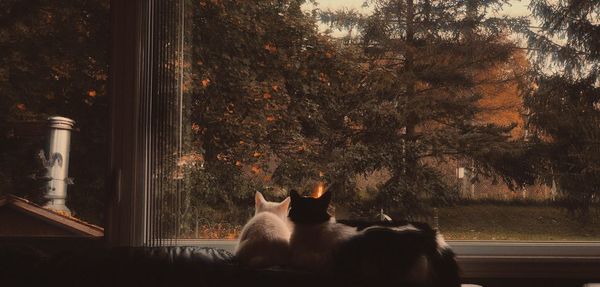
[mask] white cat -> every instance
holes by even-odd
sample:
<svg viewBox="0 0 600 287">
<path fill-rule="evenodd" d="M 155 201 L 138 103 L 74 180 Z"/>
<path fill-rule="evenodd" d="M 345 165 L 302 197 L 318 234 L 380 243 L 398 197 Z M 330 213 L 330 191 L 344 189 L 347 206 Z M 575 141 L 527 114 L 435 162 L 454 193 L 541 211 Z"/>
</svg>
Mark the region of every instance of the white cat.
<svg viewBox="0 0 600 287">
<path fill-rule="evenodd" d="M 271 202 L 266 201 L 261 193 L 257 192 L 255 196 L 255 215 L 246 224 L 242 230 L 235 252 L 236 258 L 244 265 L 254 267 L 265 267 L 281 265 L 287 265 L 289 261 L 289 243 L 291 232 L 291 224 L 287 219 L 290 201 L 289 197 L 279 203 Z"/>
</svg>

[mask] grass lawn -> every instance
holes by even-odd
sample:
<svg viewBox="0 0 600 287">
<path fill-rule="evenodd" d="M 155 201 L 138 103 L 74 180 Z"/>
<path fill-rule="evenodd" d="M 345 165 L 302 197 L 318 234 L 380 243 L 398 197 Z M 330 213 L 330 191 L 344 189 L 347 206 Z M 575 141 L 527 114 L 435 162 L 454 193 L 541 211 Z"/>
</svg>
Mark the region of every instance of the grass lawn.
<svg viewBox="0 0 600 287">
<path fill-rule="evenodd" d="M 600 240 L 600 220 L 596 219 L 586 223 L 570 216 L 563 210 L 557 207 L 547 206 L 517 206 L 486 204 L 471 204 L 459 206 L 439 208 L 439 228 L 446 239 L 461 240 L 562 240 L 579 241 Z"/>
</svg>

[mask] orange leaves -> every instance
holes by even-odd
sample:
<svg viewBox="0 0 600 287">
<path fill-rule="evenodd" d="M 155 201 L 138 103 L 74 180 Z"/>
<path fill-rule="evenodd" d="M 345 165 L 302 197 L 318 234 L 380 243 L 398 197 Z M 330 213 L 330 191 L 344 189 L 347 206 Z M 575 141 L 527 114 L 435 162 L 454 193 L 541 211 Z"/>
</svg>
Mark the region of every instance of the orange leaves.
<svg viewBox="0 0 600 287">
<path fill-rule="evenodd" d="M 319 80 L 324 83 L 328 83 L 329 82 L 329 78 L 323 73 L 319 73 Z"/>
<path fill-rule="evenodd" d="M 323 182 L 321 181 L 319 181 L 317 185 L 316 185 L 311 193 L 311 197 L 314 198 L 320 198 L 323 194 L 325 190 L 325 186 Z"/>
<path fill-rule="evenodd" d="M 201 7 L 206 7 L 209 3 L 213 5 L 218 7 L 222 7 L 223 6 L 220 0 L 211 0 L 209 1 L 203 0 L 198 2 Z"/>
<path fill-rule="evenodd" d="M 272 180 L 272 176 L 270 175 L 266 175 L 262 177 L 263 182 L 270 182 Z"/>
<path fill-rule="evenodd" d="M 227 233 L 223 238 L 228 239 L 236 239 L 239 235 L 240 231 L 238 230 L 239 231 L 235 231 Z"/>
<path fill-rule="evenodd" d="M 264 48 L 266 50 L 270 53 L 273 54 L 277 53 L 277 48 L 274 44 L 267 42 L 269 43 L 265 43 Z"/>
<path fill-rule="evenodd" d="M 179 157 L 176 164 L 178 166 L 192 166 L 196 165 L 196 164 L 204 161 L 204 157 L 201 154 L 194 152 L 186 154 L 185 154 Z"/>
<path fill-rule="evenodd" d="M 259 174 L 261 172 L 261 168 L 257 165 L 253 165 L 251 168 L 251 171 L 255 174 Z"/>
<path fill-rule="evenodd" d="M 257 158 L 261 157 L 262 154 L 260 152 L 256 151 L 253 153 L 253 157 Z"/>
<path fill-rule="evenodd" d="M 199 229 L 195 231 L 195 236 L 189 236 L 195 238 L 212 239 L 236 239 L 239 235 L 241 231 L 242 226 L 233 226 L 224 224 L 216 223 L 218 224 L 203 225 L 199 226 Z"/>
<path fill-rule="evenodd" d="M 523 74 L 528 68 L 528 64 L 524 51 L 513 52 L 513 57 L 509 62 L 500 64 L 486 69 L 478 74 L 477 80 L 483 83 L 475 88 L 477 92 L 484 96 L 477 103 L 481 110 L 476 119 L 481 122 L 490 123 L 506 126 L 516 123 L 518 126 L 511 131 L 511 136 L 518 138 L 524 136 L 524 124 L 522 114 L 523 103 L 521 96 L 521 86 L 526 84 L 517 78 L 512 79 L 513 75 Z"/>
<path fill-rule="evenodd" d="M 203 79 L 201 82 L 203 88 L 207 88 L 210 84 L 211 83 L 210 79 L 206 78 L 208 79 Z"/>
<path fill-rule="evenodd" d="M 171 173 L 171 178 L 177 180 L 184 179 L 186 172 L 189 168 L 197 166 L 201 166 L 204 162 L 204 158 L 202 154 L 195 152 L 190 153 L 181 155 L 177 160 L 176 164 L 177 168 L 174 169 Z"/>
<path fill-rule="evenodd" d="M 200 131 L 201 129 L 201 128 L 198 124 L 194 123 L 193 122 L 191 127 L 192 131 L 196 132 L 196 133 Z"/>
<path fill-rule="evenodd" d="M 281 91 L 281 87 L 277 84 L 272 84 L 271 87 L 271 91 L 275 93 L 277 93 Z M 273 96 L 271 92 L 270 91 L 266 91 L 264 92 L 263 93 L 263 99 L 264 99 L 268 100 L 273 98 Z"/>
<path fill-rule="evenodd" d="M 97 92 L 95 90 L 91 89 L 89 91 L 88 89 L 87 95 L 88 97 L 93 98 L 97 96 Z"/>
<path fill-rule="evenodd" d="M 306 149 L 304 145 L 300 146 L 295 150 L 299 153 L 301 153 L 305 151 Z"/>
</svg>

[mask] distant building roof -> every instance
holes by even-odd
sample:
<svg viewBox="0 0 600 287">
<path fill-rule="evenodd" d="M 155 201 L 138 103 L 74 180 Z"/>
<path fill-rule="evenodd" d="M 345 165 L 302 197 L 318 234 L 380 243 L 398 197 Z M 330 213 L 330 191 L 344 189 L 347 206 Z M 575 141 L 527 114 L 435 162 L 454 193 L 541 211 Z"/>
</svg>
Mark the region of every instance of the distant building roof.
<svg viewBox="0 0 600 287">
<path fill-rule="evenodd" d="M 69 237 L 87 237 L 98 238 L 104 236 L 104 228 L 88 223 L 81 220 L 40 206 L 25 199 L 12 195 L 0 196 L 0 237 L 60 237 L 64 236 Z"/>
</svg>

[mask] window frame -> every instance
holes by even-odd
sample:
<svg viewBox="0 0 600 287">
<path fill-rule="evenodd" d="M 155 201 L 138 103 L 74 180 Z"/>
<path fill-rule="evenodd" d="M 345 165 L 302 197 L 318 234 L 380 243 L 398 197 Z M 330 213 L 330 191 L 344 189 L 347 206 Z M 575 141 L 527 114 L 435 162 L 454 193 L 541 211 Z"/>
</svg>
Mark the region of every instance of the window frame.
<svg viewBox="0 0 600 287">
<path fill-rule="evenodd" d="M 107 220 L 105 225 L 107 246 L 144 246 L 143 237 L 144 211 L 142 207 L 143 196 L 141 188 L 143 179 L 143 160 L 144 152 L 139 144 L 143 135 L 136 124 L 140 114 L 140 75 L 144 73 L 142 35 L 145 22 L 141 10 L 143 0 L 133 0 L 129 1 L 111 0 L 112 29 L 113 33 L 111 76 L 111 156 Z M 580 242 L 572 241 L 476 241 L 450 240 L 448 242 L 455 252 L 465 279 L 474 278 L 555 278 L 600 279 L 600 241 Z M 171 245 L 211 247 L 220 248 L 233 252 L 237 240 L 180 239 L 166 241 Z"/>
<path fill-rule="evenodd" d="M 461 271 L 463 279 L 475 279 L 498 278 L 510 279 L 533 278 L 558 279 L 592 279 L 600 280 L 600 241 L 499 241 L 477 240 L 447 240 L 448 243 L 456 254 Z M 204 239 L 179 239 L 174 241 L 176 246 L 192 246 L 218 248 L 226 250 L 233 253 L 238 240 Z"/>
</svg>

